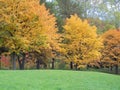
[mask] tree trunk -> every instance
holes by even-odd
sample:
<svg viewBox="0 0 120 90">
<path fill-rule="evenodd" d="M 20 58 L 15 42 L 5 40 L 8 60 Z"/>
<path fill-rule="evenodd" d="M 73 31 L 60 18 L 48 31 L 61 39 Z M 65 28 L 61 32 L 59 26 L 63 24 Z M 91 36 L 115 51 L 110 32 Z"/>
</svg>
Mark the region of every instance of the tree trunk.
<svg viewBox="0 0 120 90">
<path fill-rule="evenodd" d="M 116 64 L 115 67 L 115 74 L 118 74 L 118 64 Z"/>
<path fill-rule="evenodd" d="M 44 69 L 48 68 L 47 67 L 47 66 L 44 62 Z"/>
<path fill-rule="evenodd" d="M 87 64 L 86 68 L 88 71 L 89 67 L 89 64 Z"/>
<path fill-rule="evenodd" d="M 11 56 L 12 62 L 12 69 L 15 70 L 16 70 L 16 53 L 14 51 Z"/>
<path fill-rule="evenodd" d="M 113 66 L 110 66 L 110 71 L 114 70 L 113 69 Z"/>
<path fill-rule="evenodd" d="M 0 71 L 1 69 L 2 63 L 1 62 L 2 58 L 1 60 L 2 57 L 0 55 Z"/>
<path fill-rule="evenodd" d="M 52 62 L 52 69 L 54 69 L 54 63 L 55 59 L 53 57 Z"/>
<path fill-rule="evenodd" d="M 18 62 L 20 71 L 22 69 L 21 60 L 20 62 L 20 57 L 18 55 Z"/>
<path fill-rule="evenodd" d="M 19 68 L 20 70 L 24 70 L 25 62 L 25 54 L 22 54 L 23 56 L 21 60 L 20 61 L 20 57 L 18 55 L 18 60 Z"/>
<path fill-rule="evenodd" d="M 24 70 L 25 62 L 25 53 L 23 53 L 22 63 L 21 68 L 22 66 L 21 70 Z"/>
<path fill-rule="evenodd" d="M 36 66 L 37 67 L 35 68 L 40 69 L 40 61 L 37 57 Z"/>
<path fill-rule="evenodd" d="M 73 62 L 71 60 L 70 64 L 70 68 L 72 71 L 73 67 Z"/>
<path fill-rule="evenodd" d="M 78 70 L 78 67 L 77 69 L 78 65 L 76 62 L 75 69 Z"/>
</svg>

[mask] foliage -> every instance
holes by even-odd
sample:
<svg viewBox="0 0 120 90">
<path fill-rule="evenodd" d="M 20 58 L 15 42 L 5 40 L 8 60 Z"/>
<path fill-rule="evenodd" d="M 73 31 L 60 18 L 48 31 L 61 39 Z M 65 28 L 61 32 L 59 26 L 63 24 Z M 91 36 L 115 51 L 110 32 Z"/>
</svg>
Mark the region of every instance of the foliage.
<svg viewBox="0 0 120 90">
<path fill-rule="evenodd" d="M 97 28 L 97 32 L 98 34 L 102 34 L 106 32 L 107 30 L 111 29 L 115 29 L 115 27 L 112 23 L 105 21 L 103 21 L 98 18 L 89 18 L 87 19 L 88 21 L 91 25 L 95 25 Z"/>
<path fill-rule="evenodd" d="M 49 10 L 46 10 L 46 7 L 43 5 L 45 4 L 39 5 L 39 2 L 36 0 L 9 0 L 11 1 L 5 0 L 1 0 L 0 3 L 0 12 L 1 10 L 0 17 L 1 15 L 0 24 L 0 29 L 1 27 L 0 36 L 1 46 L 3 46 L 9 48 L 9 52 L 12 53 L 20 54 L 24 52 L 35 52 L 40 53 L 42 49 L 43 50 L 46 50 L 41 48 L 46 48 L 51 50 L 52 52 L 52 49 L 56 49 L 58 46 L 57 39 L 59 35 L 57 35 L 56 19 L 55 19 L 54 15 L 49 13 Z"/>
<path fill-rule="evenodd" d="M 39 3 L 35 0 L 28 1 L 24 0 L 20 1 L 21 0 L 11 0 L 8 4 L 8 1 L 6 0 L 1 0 L 1 12 L 2 10 L 1 17 L 2 17 L 0 21 L 1 27 L 1 35 L 2 39 L 5 39 L 4 42 L 3 42 L 6 47 L 9 47 L 9 49 L 16 52 L 18 50 L 19 53 L 21 49 L 22 50 L 23 50 L 29 47 L 32 49 L 33 48 L 37 50 L 42 45 L 46 44 L 45 40 L 48 39 L 49 39 L 48 41 L 54 38 L 57 31 L 55 24 L 55 20 L 54 16 L 49 14 L 49 11 L 43 6 L 45 5 L 39 5 Z M 54 37 L 50 37 L 53 36 L 54 34 Z M 29 45 L 31 46 L 28 46 Z"/>
<path fill-rule="evenodd" d="M 92 60 L 99 59 L 100 55 L 100 52 L 99 52 L 102 47 L 102 43 L 100 37 L 99 39 L 96 33 L 96 27 L 94 26 L 90 26 L 87 21 L 87 20 L 82 21 L 77 15 L 73 15 L 69 18 L 67 18 L 66 22 L 67 23 L 63 26 L 65 31 L 63 35 L 63 46 L 61 46 L 65 49 L 64 53 L 66 57 L 69 62 L 71 61 L 75 63 L 83 64 L 87 64 L 88 63 Z"/>
<path fill-rule="evenodd" d="M 3 67 L 7 69 L 9 69 L 11 64 L 10 63 L 10 57 L 6 55 L 1 55 L 0 61 L 1 65 L 1 68 L 3 68 Z"/>
<path fill-rule="evenodd" d="M 105 65 L 110 66 L 117 65 L 115 64 L 119 65 L 120 63 L 120 31 L 116 30 L 111 30 L 107 31 L 107 32 L 103 34 L 103 39 L 104 47 L 102 53 L 102 61 L 104 64 Z"/>
<path fill-rule="evenodd" d="M 120 37 L 119 31 L 120 25 L 120 0 L 111 0 L 107 1 L 103 0 L 50 0 L 52 1 L 44 0 L 0 0 L 0 56 L 4 52 L 9 52 L 6 54 L 10 54 L 13 61 L 12 65 L 16 65 L 16 59 L 18 59 L 18 62 L 24 65 L 26 57 L 26 54 L 35 54 L 31 56 L 33 59 L 28 63 L 29 60 L 26 61 L 28 65 L 32 62 L 31 66 L 35 66 L 33 62 L 38 62 L 44 64 L 48 64 L 52 62 L 51 59 L 58 60 L 66 59 L 65 63 L 64 61 L 59 62 L 58 66 L 62 67 L 66 67 L 66 62 L 69 62 L 74 62 L 74 66 L 78 64 L 80 65 L 77 67 L 85 67 L 86 64 L 93 66 L 95 65 L 101 67 L 103 63 L 106 66 L 110 66 L 119 65 L 120 61 L 119 60 L 119 41 Z M 96 29 L 98 34 L 101 34 L 110 29 L 116 29 L 117 30 L 111 30 L 105 33 L 101 40 L 101 37 L 96 34 Z M 102 39 L 105 47 L 101 52 L 102 44 Z M 102 64 L 99 59 L 101 55 L 102 52 Z M 62 49 L 58 46 L 62 45 Z M 84 17 L 88 20 L 83 20 Z M 62 39 L 62 44 L 59 43 Z M 78 15 L 74 15 L 75 12 Z M 63 34 L 61 35 L 57 33 Z M 62 55 L 60 55 L 60 51 Z"/>
</svg>

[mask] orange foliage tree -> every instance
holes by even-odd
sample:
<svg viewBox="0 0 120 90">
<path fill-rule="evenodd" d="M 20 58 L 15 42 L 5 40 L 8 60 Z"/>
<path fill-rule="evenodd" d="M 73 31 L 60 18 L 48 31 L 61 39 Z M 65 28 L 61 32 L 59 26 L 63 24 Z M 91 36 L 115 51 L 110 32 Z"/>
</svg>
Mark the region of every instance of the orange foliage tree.
<svg viewBox="0 0 120 90">
<path fill-rule="evenodd" d="M 63 27 L 64 28 L 63 39 L 63 43 L 62 47 L 63 47 L 62 51 L 66 57 L 66 61 L 71 63 L 70 64 L 71 70 L 73 67 L 73 62 L 76 67 L 76 68 L 85 67 L 86 67 L 87 64 L 93 60 L 99 59 L 100 55 L 101 55 L 100 52 L 99 52 L 102 47 L 102 40 L 99 38 L 98 37 L 96 33 L 96 27 L 94 26 L 90 26 L 88 22 L 87 21 L 87 20 L 82 21 L 77 15 L 73 15 L 69 18 L 67 18 L 66 23 Z"/>
<path fill-rule="evenodd" d="M 44 5 L 39 5 L 39 1 L 37 0 L 9 0 L 0 0 L 0 17 L 1 15 L 0 22 L 0 29 L 1 27 L 0 36 L 0 46 L 3 46 L 9 48 L 9 52 L 12 53 L 13 69 L 14 69 L 17 67 L 15 66 L 16 62 L 16 55 L 18 56 L 18 60 L 20 59 L 19 56 L 21 56 L 22 53 L 22 58 L 19 64 L 22 65 L 24 65 L 25 59 L 25 53 L 28 52 L 34 52 L 41 53 L 41 50 L 44 50 L 51 49 L 51 50 L 56 47 L 57 49 L 57 39 L 59 35 L 56 33 L 57 31 L 55 19 L 54 15 L 50 14 L 49 12 Z M 43 48 L 45 49 L 42 49 Z"/>
<path fill-rule="evenodd" d="M 118 73 L 118 67 L 120 64 L 120 31 L 116 30 L 111 30 L 107 31 L 107 32 L 103 34 L 103 38 L 104 48 L 102 51 L 102 58 L 101 59 L 104 65 L 112 68 L 114 65 L 116 68 L 116 73 Z"/>
</svg>

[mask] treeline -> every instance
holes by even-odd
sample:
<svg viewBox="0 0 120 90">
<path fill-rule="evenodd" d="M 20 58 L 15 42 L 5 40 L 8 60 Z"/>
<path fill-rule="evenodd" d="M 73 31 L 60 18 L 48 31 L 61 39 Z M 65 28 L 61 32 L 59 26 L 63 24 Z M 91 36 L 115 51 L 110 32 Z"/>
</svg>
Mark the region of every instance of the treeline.
<svg viewBox="0 0 120 90">
<path fill-rule="evenodd" d="M 14 69 L 14 70 L 18 68 L 22 70 L 25 69 L 30 69 L 51 68 L 53 69 L 57 67 L 59 69 L 75 69 L 77 70 L 83 68 L 110 68 L 111 72 L 114 67 L 115 69 L 115 73 L 117 74 L 119 70 L 120 60 L 120 33 L 119 29 L 120 19 L 120 14 L 119 9 L 120 2 L 115 0 L 113 3 L 113 0 L 109 1 L 83 0 L 54 0 L 50 1 L 42 0 L 40 2 L 37 0 L 10 0 L 9 2 L 6 0 L 1 0 L 0 3 L 0 56 L 1 54 L 0 67 L 2 69 L 6 68 L 9 69 Z"/>
</svg>

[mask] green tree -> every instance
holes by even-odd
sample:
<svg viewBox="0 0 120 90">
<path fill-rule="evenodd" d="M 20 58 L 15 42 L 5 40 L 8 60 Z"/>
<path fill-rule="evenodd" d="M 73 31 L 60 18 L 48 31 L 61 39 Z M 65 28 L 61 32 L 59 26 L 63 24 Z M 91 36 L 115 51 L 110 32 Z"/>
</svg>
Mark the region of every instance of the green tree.
<svg viewBox="0 0 120 90">
<path fill-rule="evenodd" d="M 54 0 L 56 4 L 54 8 L 55 8 L 55 13 L 56 11 L 55 15 L 57 18 L 57 23 L 59 30 L 59 32 L 63 32 L 63 27 L 62 26 L 64 25 L 65 21 L 65 19 L 70 17 L 70 15 L 72 15 L 76 13 L 77 14 L 81 17 L 82 17 L 83 11 L 82 7 L 80 7 L 82 6 L 78 4 L 80 3 L 73 1 L 75 0 Z"/>
<path fill-rule="evenodd" d="M 98 18 L 89 18 L 87 19 L 90 24 L 91 25 L 95 25 L 97 28 L 97 32 L 98 34 L 102 34 L 108 30 L 111 29 L 115 29 L 115 26 L 110 22 L 105 21 L 101 20 Z"/>
</svg>

